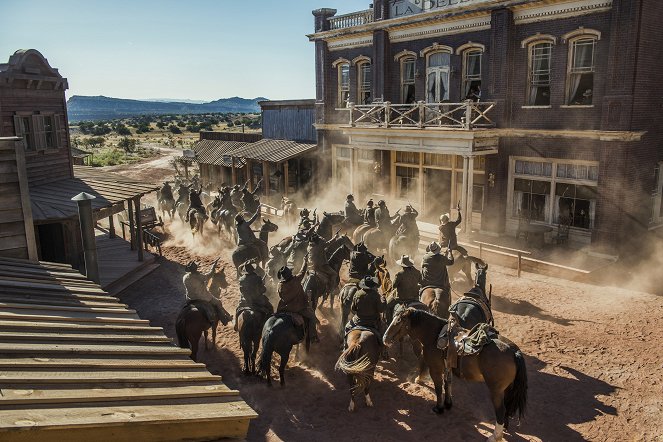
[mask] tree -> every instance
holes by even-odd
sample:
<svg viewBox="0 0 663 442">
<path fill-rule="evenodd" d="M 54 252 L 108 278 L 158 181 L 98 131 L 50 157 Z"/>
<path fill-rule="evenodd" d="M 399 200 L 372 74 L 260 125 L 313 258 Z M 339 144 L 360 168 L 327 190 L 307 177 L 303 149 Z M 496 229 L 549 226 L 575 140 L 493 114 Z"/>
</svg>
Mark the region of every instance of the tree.
<svg viewBox="0 0 663 442">
<path fill-rule="evenodd" d="M 121 139 L 118 143 L 118 147 L 123 149 L 126 153 L 130 153 L 134 151 L 137 145 L 137 140 L 126 137 Z"/>
<path fill-rule="evenodd" d="M 169 127 L 170 132 L 171 132 L 174 134 L 182 134 L 182 130 L 178 127 L 172 124 Z"/>
<path fill-rule="evenodd" d="M 130 129 L 123 124 L 118 124 L 115 130 L 118 135 L 125 136 L 132 136 Z"/>
</svg>

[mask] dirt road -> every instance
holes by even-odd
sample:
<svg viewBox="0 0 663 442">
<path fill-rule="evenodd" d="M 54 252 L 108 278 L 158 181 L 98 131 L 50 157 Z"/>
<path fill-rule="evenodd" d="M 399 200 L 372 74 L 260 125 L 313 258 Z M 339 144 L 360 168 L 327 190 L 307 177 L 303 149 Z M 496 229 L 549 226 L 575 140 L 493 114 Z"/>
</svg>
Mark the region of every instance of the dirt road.
<svg viewBox="0 0 663 442">
<path fill-rule="evenodd" d="M 493 286 L 493 304 L 497 329 L 518 344 L 526 355 L 529 380 L 529 401 L 526 419 L 517 427 L 515 421 L 506 441 L 663 441 L 663 297 L 615 288 L 604 288 L 529 274 L 518 280 L 511 269 L 490 266 L 489 281 Z M 226 384 L 241 391 L 242 396 L 261 416 L 250 425 L 249 440 L 346 441 L 396 441 L 425 440 L 478 441 L 489 435 L 493 427 L 493 412 L 485 386 L 454 380 L 454 408 L 440 417 L 431 412 L 434 396 L 431 382 L 424 386 L 413 384 L 415 359 L 407 350 L 404 358 L 380 363 L 372 390 L 375 408 L 369 409 L 362 402 L 352 415 L 347 410 L 349 395 L 346 378 L 333 369 L 339 351 L 336 337 L 337 315 L 326 305 L 322 311 L 321 343 L 313 348 L 311 356 L 304 362 L 291 361 L 286 374 L 287 386 L 270 388 L 254 379 L 240 375 L 241 356 L 237 336 L 231 325 L 220 328 L 215 350 L 201 353 L 201 359 L 213 373 L 222 375 Z M 216 243 L 208 241 L 192 255 L 188 239 L 167 243 L 161 268 L 120 295 L 122 300 L 174 338 L 174 320 L 183 301 L 182 264 L 197 258 L 205 270 L 219 254 L 227 266 L 229 251 L 221 251 Z M 231 285 L 223 297 L 226 308 L 233 312 L 238 299 L 237 282 L 230 276 Z"/>
</svg>

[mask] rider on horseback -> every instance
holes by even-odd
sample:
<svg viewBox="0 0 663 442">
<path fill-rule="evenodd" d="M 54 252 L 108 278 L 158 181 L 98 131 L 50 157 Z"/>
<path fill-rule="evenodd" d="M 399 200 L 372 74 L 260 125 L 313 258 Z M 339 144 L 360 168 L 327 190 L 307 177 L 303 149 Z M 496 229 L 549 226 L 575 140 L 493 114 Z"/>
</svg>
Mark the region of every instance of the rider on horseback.
<svg viewBox="0 0 663 442">
<path fill-rule="evenodd" d="M 450 295 L 450 285 L 447 266 L 453 265 L 454 259 L 451 250 L 447 250 L 446 255 L 442 255 L 440 245 L 436 242 L 432 242 L 426 249 L 426 253 L 422 259 L 422 279 L 420 285 L 421 288 L 419 294 L 425 289 L 430 287 L 443 289 L 445 295 Z"/>
<path fill-rule="evenodd" d="M 363 242 L 359 242 L 354 248 L 350 256 L 350 264 L 349 275 L 350 279 L 358 281 L 369 275 L 369 266 L 375 258 L 368 250 L 366 246 Z"/>
<path fill-rule="evenodd" d="M 317 275 L 322 281 L 324 286 L 329 290 L 333 289 L 332 285 L 336 282 L 337 274 L 330 266 L 325 251 L 326 248 L 333 240 L 325 242 L 323 238 L 315 233 L 310 236 L 307 253 L 308 255 L 308 265 Z"/>
<path fill-rule="evenodd" d="M 266 290 L 263 279 L 257 274 L 255 267 L 250 261 L 241 266 L 243 273 L 239 280 L 240 300 L 236 310 L 234 330 L 237 331 L 237 327 L 238 317 L 241 312 L 245 310 L 250 309 L 263 314 L 267 317 L 272 315 L 274 311 L 272 304 L 264 294 Z"/>
<path fill-rule="evenodd" d="M 161 193 L 161 201 L 174 201 L 173 190 L 168 181 L 165 181 L 160 191 Z"/>
<path fill-rule="evenodd" d="M 375 210 L 375 218 L 378 229 L 382 232 L 389 237 L 393 234 L 392 222 L 398 218 L 399 218 L 398 213 L 392 217 L 390 214 L 388 209 L 384 200 L 380 200 L 378 203 L 378 207 Z"/>
<path fill-rule="evenodd" d="M 203 274 L 199 272 L 197 263 L 193 261 L 189 262 L 185 268 L 186 272 L 183 278 L 183 284 L 185 288 L 185 297 L 188 302 L 200 302 L 204 305 L 203 310 L 209 321 L 213 323 L 219 318 L 225 317 L 225 311 L 220 300 L 210 293 L 207 287 L 207 283 L 210 276 L 214 274 L 218 260 L 216 260 L 207 274 Z"/>
<path fill-rule="evenodd" d="M 278 289 L 278 294 L 280 299 L 277 308 L 277 313 L 293 313 L 301 316 L 307 319 L 309 332 L 312 341 L 317 341 L 316 319 L 315 313 L 311 307 L 309 297 L 304 291 L 302 286 L 302 282 L 307 270 L 307 261 L 305 258 L 304 265 L 299 274 L 295 276 L 290 268 L 286 266 L 282 267 L 278 272 L 277 276 L 279 280 Z"/>
<path fill-rule="evenodd" d="M 407 303 L 411 301 L 418 301 L 419 286 L 422 276 L 418 269 L 415 268 L 413 263 L 408 255 L 404 255 L 395 263 L 403 268 L 394 276 L 393 288 L 388 305 L 389 310 L 392 311 L 394 307 L 397 303 Z"/>
<path fill-rule="evenodd" d="M 246 187 L 246 184 L 243 188 L 237 184 L 232 187 L 230 194 L 232 204 L 235 208 L 237 212 L 241 212 L 244 210 L 244 206 L 242 198 L 243 196 L 243 191 Z"/>
<path fill-rule="evenodd" d="M 247 222 L 241 214 L 237 214 L 235 218 L 237 234 L 239 239 L 238 246 L 254 244 L 257 240 L 253 231 L 251 228 L 251 224 L 257 220 L 260 215 L 261 211 L 261 206 L 259 205 L 254 215 Z"/>
<path fill-rule="evenodd" d="M 364 224 L 368 224 L 369 226 L 374 227 L 376 226 L 375 211 L 374 203 L 372 199 L 369 199 L 368 203 L 367 201 L 367 206 L 364 211 Z"/>
<path fill-rule="evenodd" d="M 457 206 L 458 216 L 457 221 L 450 221 L 449 214 L 445 214 L 440 217 L 440 224 L 439 228 L 440 234 L 440 243 L 443 244 L 447 243 L 450 250 L 456 250 L 461 253 L 462 256 L 467 257 L 469 252 L 463 247 L 458 245 L 457 239 L 456 228 L 462 221 L 460 201 Z"/>
<path fill-rule="evenodd" d="M 416 219 L 419 214 L 412 206 L 413 205 L 408 204 L 405 208 L 404 213 L 400 216 L 399 221 L 400 225 L 399 229 L 401 234 L 409 237 L 418 244 L 419 242 L 419 231 Z"/>
<path fill-rule="evenodd" d="M 359 289 L 354 295 L 351 307 L 351 311 L 354 315 L 348 322 L 345 327 L 345 331 L 346 339 L 348 333 L 354 328 L 359 327 L 368 329 L 374 332 L 380 341 L 382 333 L 380 332 L 381 320 L 381 313 L 385 311 L 386 305 L 386 299 L 378 293 L 379 281 L 373 277 L 367 276 L 359 282 Z"/>
<path fill-rule="evenodd" d="M 307 208 L 305 208 L 300 211 L 300 217 L 299 228 L 306 227 L 306 231 L 307 230 L 311 227 L 311 225 L 315 223 L 315 215 L 313 215 L 313 218 L 309 218 L 310 212 Z"/>
<path fill-rule="evenodd" d="M 345 207 L 344 205 L 345 214 L 345 218 L 344 223 L 348 225 L 355 226 L 362 225 L 363 221 L 361 214 L 354 203 L 354 196 L 350 193 L 346 198 Z"/>
<path fill-rule="evenodd" d="M 189 222 L 192 211 L 197 211 L 207 216 L 205 207 L 200 197 L 203 191 L 202 187 L 198 192 L 195 188 L 191 188 L 189 196 L 189 207 L 186 214 L 185 221 Z"/>
</svg>

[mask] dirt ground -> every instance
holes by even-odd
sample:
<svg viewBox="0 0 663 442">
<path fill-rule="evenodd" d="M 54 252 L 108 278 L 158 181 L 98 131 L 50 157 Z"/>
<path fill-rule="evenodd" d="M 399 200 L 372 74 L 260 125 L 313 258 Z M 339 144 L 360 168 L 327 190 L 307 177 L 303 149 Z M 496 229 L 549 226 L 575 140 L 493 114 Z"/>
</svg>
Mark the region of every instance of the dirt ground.
<svg viewBox="0 0 663 442">
<path fill-rule="evenodd" d="M 598 287 L 530 274 L 518 279 L 513 270 L 490 266 L 489 283 L 493 285 L 493 307 L 496 325 L 500 332 L 518 344 L 526 356 L 529 381 L 529 398 L 527 416 L 518 427 L 515 421 L 505 440 L 548 441 L 663 441 L 663 297 L 623 289 Z M 228 386 L 240 390 L 242 396 L 260 415 L 250 426 L 248 440 L 383 441 L 428 440 L 477 441 L 489 435 L 493 427 L 493 412 L 485 386 L 454 379 L 454 408 L 440 416 L 432 413 L 434 394 L 431 380 L 424 386 L 413 383 L 415 359 L 407 347 L 404 357 L 380 362 L 372 389 L 374 408 L 367 408 L 361 400 L 355 414 L 348 413 L 349 390 L 345 376 L 333 369 L 340 352 L 335 332 L 338 322 L 338 311 L 331 311 L 327 303 L 318 314 L 321 319 L 321 343 L 314 346 L 306 361 L 295 361 L 294 352 L 286 373 L 287 386 L 270 388 L 255 378 L 241 376 L 241 354 L 237 334 L 230 325 L 220 328 L 214 350 L 201 352 L 201 360 L 212 373 L 221 375 Z M 183 264 L 197 258 L 205 271 L 219 255 L 230 276 L 229 253 L 211 236 L 196 244 L 187 238 L 168 241 L 160 268 L 121 294 L 121 299 L 154 325 L 163 327 L 170 337 L 175 338 L 174 321 L 183 301 Z M 229 276 L 230 286 L 222 297 L 226 309 L 233 312 L 239 298 L 235 277 Z"/>
</svg>

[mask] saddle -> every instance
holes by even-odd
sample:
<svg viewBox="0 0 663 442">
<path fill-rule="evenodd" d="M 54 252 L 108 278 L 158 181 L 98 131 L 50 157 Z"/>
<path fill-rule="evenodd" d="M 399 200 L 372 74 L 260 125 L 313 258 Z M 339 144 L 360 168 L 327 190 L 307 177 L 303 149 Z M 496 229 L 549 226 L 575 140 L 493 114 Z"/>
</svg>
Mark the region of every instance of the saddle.
<svg viewBox="0 0 663 442">
<path fill-rule="evenodd" d="M 464 356 L 472 356 L 480 353 L 485 346 L 499 338 L 499 332 L 487 323 L 479 323 L 470 330 L 465 329 L 460 326 L 456 316 L 452 314 L 448 323 L 443 328 L 438 337 L 437 347 L 442 350 L 446 350 L 446 356 L 448 367 L 452 369 L 459 367 L 459 360 Z"/>
<path fill-rule="evenodd" d="M 361 325 L 354 325 L 351 321 L 346 325 L 344 338 L 344 342 L 347 342 L 347 337 L 351 332 L 356 330 L 361 331 L 365 331 L 373 333 L 377 338 L 380 345 L 384 345 L 383 342 L 383 337 L 377 328 L 369 327 Z"/>
<path fill-rule="evenodd" d="M 213 305 L 208 302 L 200 300 L 190 300 L 185 304 L 185 308 L 189 306 L 193 307 L 200 311 L 205 317 L 208 322 L 212 324 L 216 323 L 219 320 L 216 309 Z"/>
<path fill-rule="evenodd" d="M 485 295 L 477 291 L 473 288 L 470 292 L 467 293 L 452 305 L 449 309 L 450 312 L 453 313 L 457 312 L 457 306 L 460 304 L 469 304 L 474 306 L 478 308 L 481 312 L 485 323 L 493 323 L 493 318 L 492 313 L 487 301 L 488 300 L 484 301 Z"/>
</svg>

